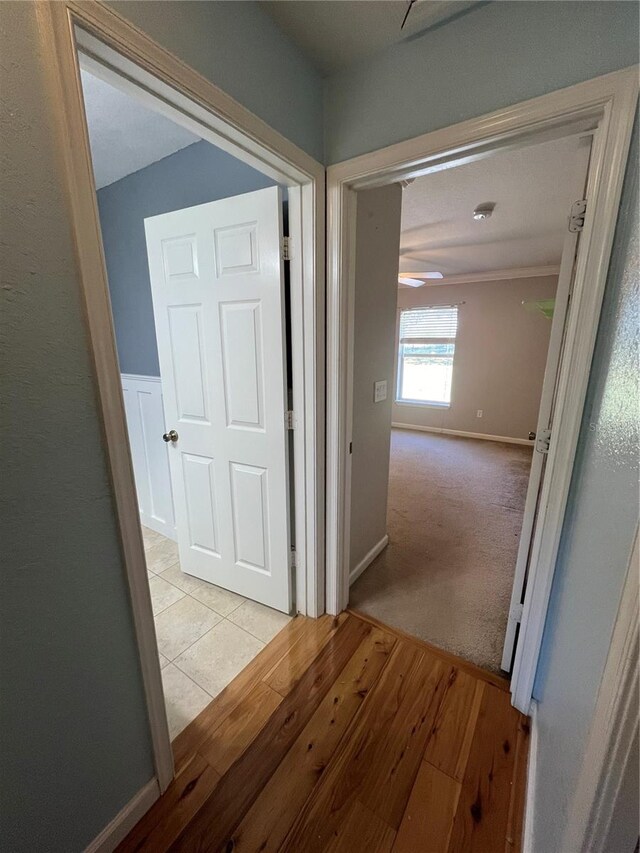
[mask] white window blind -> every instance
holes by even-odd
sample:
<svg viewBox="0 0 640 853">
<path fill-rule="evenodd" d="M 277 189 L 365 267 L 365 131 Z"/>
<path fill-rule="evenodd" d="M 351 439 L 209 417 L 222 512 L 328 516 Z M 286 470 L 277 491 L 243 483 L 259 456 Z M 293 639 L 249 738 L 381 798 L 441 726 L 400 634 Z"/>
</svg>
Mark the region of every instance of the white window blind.
<svg viewBox="0 0 640 853">
<path fill-rule="evenodd" d="M 396 402 L 419 405 L 449 406 L 451 399 L 453 368 L 458 320 L 458 306 L 445 305 L 403 310 L 400 314 L 397 389 Z"/>
<path fill-rule="evenodd" d="M 458 306 L 434 306 L 416 309 L 406 310 L 401 311 L 400 326 L 400 343 L 413 343 L 455 340 L 457 332 L 458 314 Z"/>
</svg>

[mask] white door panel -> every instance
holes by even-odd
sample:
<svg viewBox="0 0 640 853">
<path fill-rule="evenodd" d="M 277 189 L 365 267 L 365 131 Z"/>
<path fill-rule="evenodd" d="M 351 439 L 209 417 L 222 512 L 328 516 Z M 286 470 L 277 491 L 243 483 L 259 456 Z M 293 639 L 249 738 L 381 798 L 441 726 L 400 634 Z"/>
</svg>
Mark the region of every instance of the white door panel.
<svg viewBox="0 0 640 853">
<path fill-rule="evenodd" d="M 281 200 L 276 187 L 146 219 L 145 223 L 161 371 L 163 377 L 166 429 L 176 429 L 179 438 L 169 449 L 181 567 L 186 572 L 288 613 L 291 602 L 287 437 L 285 432 L 286 368 Z"/>
</svg>

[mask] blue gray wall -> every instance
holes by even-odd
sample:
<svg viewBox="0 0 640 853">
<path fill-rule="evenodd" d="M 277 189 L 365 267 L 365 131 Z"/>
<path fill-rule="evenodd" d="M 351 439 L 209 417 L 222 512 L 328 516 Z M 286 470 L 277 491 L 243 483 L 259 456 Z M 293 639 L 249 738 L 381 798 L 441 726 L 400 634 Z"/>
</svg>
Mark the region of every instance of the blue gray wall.
<svg viewBox="0 0 640 853">
<path fill-rule="evenodd" d="M 275 182 L 218 148 L 201 140 L 98 191 L 98 202 L 118 351 L 121 371 L 125 373 L 160 376 L 159 368 L 145 237 L 144 218 L 151 216 L 272 186 Z"/>
<path fill-rule="evenodd" d="M 322 80 L 296 46 L 291 43 L 256 1 L 230 2 L 219 0 L 214 2 L 150 0 L 109 0 L 108 4 L 150 36 L 241 103 L 319 161 L 323 162 Z"/>
<path fill-rule="evenodd" d="M 2 416 L 5 435 L 0 502 L 3 553 L 0 571 L 0 752 L 2 759 L 0 778 L 1 848 L 13 851 L 67 853 L 82 850 L 154 775 L 150 739 L 127 586 L 115 518 L 112 488 L 106 463 L 61 162 L 55 147 L 59 131 L 51 105 L 52 76 L 34 2 L 0 2 L 0 91 L 2 260 Z M 232 4 L 237 11 L 214 11 L 218 3 L 167 3 L 136 3 L 136 24 L 156 35 L 157 26 L 166 31 L 167 46 L 308 150 L 321 150 L 319 82 L 315 73 L 251 3 Z"/>
<path fill-rule="evenodd" d="M 499 2 L 477 6 L 465 15 L 385 51 L 325 80 L 325 162 L 336 162 L 537 96 L 638 62 L 638 5 L 633 2 L 574 2 L 570 0 Z"/>
<path fill-rule="evenodd" d="M 534 849 L 548 853 L 574 853 L 560 850 L 562 835 L 584 753 L 587 737 L 638 522 L 638 492 L 640 421 L 640 397 L 638 385 L 639 335 L 638 139 L 636 130 L 624 190 L 581 434 L 555 576 L 535 689 L 539 720 Z"/>
</svg>

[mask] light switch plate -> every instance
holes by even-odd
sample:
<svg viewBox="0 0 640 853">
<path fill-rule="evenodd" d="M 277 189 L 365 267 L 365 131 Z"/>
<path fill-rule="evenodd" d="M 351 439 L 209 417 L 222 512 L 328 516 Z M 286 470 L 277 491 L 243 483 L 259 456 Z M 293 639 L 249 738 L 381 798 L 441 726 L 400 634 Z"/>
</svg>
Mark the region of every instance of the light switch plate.
<svg viewBox="0 0 640 853">
<path fill-rule="evenodd" d="M 388 381 L 384 380 L 374 382 L 374 402 L 377 403 L 383 401 L 387 398 L 387 382 Z"/>
</svg>

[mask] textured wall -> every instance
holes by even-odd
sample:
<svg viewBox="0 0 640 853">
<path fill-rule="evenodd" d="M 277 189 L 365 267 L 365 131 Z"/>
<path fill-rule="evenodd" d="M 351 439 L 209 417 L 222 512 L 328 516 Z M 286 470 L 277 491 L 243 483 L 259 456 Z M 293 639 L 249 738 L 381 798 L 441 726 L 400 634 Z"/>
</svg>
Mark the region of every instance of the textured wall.
<svg viewBox="0 0 640 853">
<path fill-rule="evenodd" d="M 80 290 L 59 163 L 54 157 L 51 140 L 55 136 L 48 85 L 38 44 L 36 19 L 31 2 L 0 3 L 2 45 L 1 123 L 2 315 L 3 456 L 0 518 L 3 526 L 0 595 L 1 654 L 0 693 L 0 807 L 3 851 L 67 853 L 82 850 L 153 775 L 150 739 L 129 602 L 97 412 L 95 392 L 80 299 Z"/>
<path fill-rule="evenodd" d="M 199 141 L 98 191 L 100 217 L 121 372 L 159 376 L 159 368 L 144 227 L 146 217 L 272 186 L 275 182 L 223 151 L 205 141 Z"/>
<path fill-rule="evenodd" d="M 458 313 L 458 330 L 453 372 L 451 404 L 449 408 L 425 407 L 397 404 L 393 408 L 393 421 L 403 423 L 526 439 L 530 430 L 535 432 L 552 322 L 539 313 L 528 313 L 521 302 L 552 298 L 556 292 L 557 277 L 546 277 L 506 281 L 445 285 L 398 290 L 398 307 L 411 308 L 428 305 L 461 303 Z M 483 418 L 477 418 L 477 409 L 483 410 Z"/>
<path fill-rule="evenodd" d="M 177 0 L 117 0 L 108 4 L 142 30 L 318 160 L 323 163 L 323 127 L 322 80 L 297 47 L 288 40 L 257 2 L 241 2 Z"/>
<path fill-rule="evenodd" d="M 588 394 L 545 632 L 535 691 L 539 704 L 539 722 L 534 849 L 548 853 L 573 853 L 559 848 L 583 753 L 638 521 L 638 499 L 640 396 L 638 385 L 639 331 L 638 147 L 636 130 L 624 190 Z"/>
<path fill-rule="evenodd" d="M 360 192 L 357 196 L 357 216 L 355 278 L 354 366 L 353 386 L 351 542 L 350 569 L 354 569 L 364 557 L 387 533 L 386 524 L 394 360 L 396 303 L 402 193 L 400 185 L 394 184 L 378 189 Z M 387 400 L 374 404 L 374 382 L 387 379 Z"/>
<path fill-rule="evenodd" d="M 335 163 L 369 151 L 471 118 L 638 62 L 639 4 L 622 0 L 582 2 L 523 0 L 503 0 L 479 6 L 456 20 L 393 47 L 325 80 L 325 162 Z"/>
</svg>

